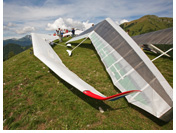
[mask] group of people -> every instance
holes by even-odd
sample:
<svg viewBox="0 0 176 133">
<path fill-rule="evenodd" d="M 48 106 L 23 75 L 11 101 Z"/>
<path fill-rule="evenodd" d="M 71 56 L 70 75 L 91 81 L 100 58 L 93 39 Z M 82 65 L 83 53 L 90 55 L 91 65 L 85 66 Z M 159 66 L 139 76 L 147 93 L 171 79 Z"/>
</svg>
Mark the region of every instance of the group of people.
<svg viewBox="0 0 176 133">
<path fill-rule="evenodd" d="M 62 42 L 63 34 L 68 33 L 70 31 L 67 29 L 62 30 L 61 28 L 57 28 L 59 29 L 55 31 L 57 32 L 52 35 L 56 36 L 56 35 L 60 37 L 61 42 Z M 75 29 L 73 27 L 71 31 L 72 33 L 72 37 L 76 36 L 75 35 Z M 95 24 L 92 24 L 92 28 L 94 25 Z"/>
<path fill-rule="evenodd" d="M 68 30 L 68 29 L 61 30 L 63 29 L 59 28 L 57 28 L 59 29 L 55 31 L 57 32 L 52 35 L 56 36 L 56 35 L 60 37 L 62 43 L 63 34 L 70 32 Z M 75 35 L 75 29 L 73 27 L 71 31 L 72 33 L 72 37 L 76 36 Z"/>
</svg>

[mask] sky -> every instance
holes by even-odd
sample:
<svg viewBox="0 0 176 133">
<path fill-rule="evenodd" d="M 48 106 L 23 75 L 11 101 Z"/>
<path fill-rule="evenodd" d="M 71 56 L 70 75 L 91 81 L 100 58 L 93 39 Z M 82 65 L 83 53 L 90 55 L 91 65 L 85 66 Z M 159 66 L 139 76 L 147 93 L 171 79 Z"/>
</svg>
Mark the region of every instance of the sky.
<svg viewBox="0 0 176 133">
<path fill-rule="evenodd" d="M 109 17 L 118 24 L 140 18 L 145 15 L 156 15 L 160 17 L 173 17 L 173 0 L 3 0 L 3 39 L 15 38 L 19 38 L 29 34 L 32 32 L 39 33 L 49 34 L 53 34 L 58 27 L 63 29 L 68 28 L 72 28 L 72 27 L 84 30 L 90 27 L 93 22 L 95 24 Z"/>
</svg>

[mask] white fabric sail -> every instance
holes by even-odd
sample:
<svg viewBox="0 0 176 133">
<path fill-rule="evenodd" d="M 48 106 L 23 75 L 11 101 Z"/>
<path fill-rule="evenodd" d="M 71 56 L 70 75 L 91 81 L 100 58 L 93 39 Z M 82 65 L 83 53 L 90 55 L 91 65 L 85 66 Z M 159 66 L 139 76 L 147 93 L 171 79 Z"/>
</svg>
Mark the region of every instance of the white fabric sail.
<svg viewBox="0 0 176 133">
<path fill-rule="evenodd" d="M 50 35 L 46 35 L 40 34 L 32 33 L 32 41 L 33 45 L 34 55 L 39 59 L 45 64 L 54 72 L 61 78 L 76 88 L 80 91 L 89 96 L 100 100 L 107 100 L 112 101 L 127 95 L 137 92 L 139 92 L 139 90 L 135 90 L 127 91 L 122 93 L 116 94 L 112 96 L 107 97 L 102 94 L 95 89 L 90 85 L 88 84 L 67 68 L 62 62 L 62 61 L 49 44 L 48 40 L 52 41 L 56 39 L 56 37 Z"/>
<path fill-rule="evenodd" d="M 97 52 L 112 80 L 114 85 L 123 93 L 116 94 L 112 96 L 107 97 L 99 92 L 94 88 L 81 79 L 75 74 L 68 69 L 62 62 L 62 61 L 59 57 L 54 51 L 49 44 L 51 40 L 52 41 L 56 39 L 56 37 L 49 35 L 45 35 L 32 33 L 32 38 L 34 53 L 34 55 L 38 58 L 60 77 L 73 86 L 85 94 L 93 98 L 101 100 L 108 100 L 112 101 L 122 97 L 122 96 L 126 96 L 127 101 L 148 112 L 156 117 L 165 121 L 168 121 L 172 119 L 173 107 L 173 90 L 165 79 L 159 71 L 155 66 L 140 48 L 132 38 L 110 19 L 109 18 L 94 26 L 82 33 L 78 36 L 71 39 L 66 43 L 89 37 Z"/>
<path fill-rule="evenodd" d="M 32 33 L 32 41 L 33 45 L 34 55 L 38 58 L 44 63 L 54 72 L 60 77 L 72 85 L 76 88 L 77 88 L 82 92 L 86 90 L 89 90 L 98 95 L 105 97 L 105 96 L 96 90 L 91 86 L 78 77 L 77 75 L 72 72 L 63 64 L 61 59 L 59 57 L 51 47 L 45 40 L 50 39 L 52 38 L 51 36 L 47 35 Z M 56 38 L 54 37 L 53 37 L 54 40 Z"/>
<path fill-rule="evenodd" d="M 84 31 L 79 30 L 75 30 L 75 34 L 76 36 L 82 33 Z M 70 36 L 72 35 L 72 32 L 67 32 L 69 33 L 65 33 L 64 32 L 63 37 Z"/>
<path fill-rule="evenodd" d="M 119 26 L 114 23 L 111 19 L 107 18 L 107 19 L 101 22 L 82 33 L 78 36 L 68 41 L 67 43 L 81 39 L 89 37 L 93 44 L 104 65 L 112 80 L 114 85 L 122 92 L 126 91 L 135 90 L 140 90 L 142 91 L 132 95 L 125 96 L 129 102 L 146 111 L 158 118 L 159 118 L 165 121 L 168 121 L 172 119 L 173 103 L 173 90 L 163 76 L 155 66 L 145 54 L 131 37 Z"/>
</svg>

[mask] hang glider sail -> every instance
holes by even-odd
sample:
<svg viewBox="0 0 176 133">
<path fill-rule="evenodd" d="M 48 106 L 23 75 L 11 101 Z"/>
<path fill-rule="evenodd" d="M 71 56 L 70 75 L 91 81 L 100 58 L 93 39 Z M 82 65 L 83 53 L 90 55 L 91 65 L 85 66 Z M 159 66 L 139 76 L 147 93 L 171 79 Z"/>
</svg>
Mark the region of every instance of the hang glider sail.
<svg viewBox="0 0 176 133">
<path fill-rule="evenodd" d="M 173 44 L 173 28 L 169 28 L 165 29 L 156 31 L 143 34 L 135 36 L 132 37 L 137 44 Z"/>
<path fill-rule="evenodd" d="M 134 90 L 138 90 L 142 91 L 131 95 L 126 96 L 126 98 L 129 102 L 159 118 L 165 121 L 169 121 L 172 117 L 173 107 L 173 90 L 163 76 L 155 66 L 132 38 L 119 26 L 115 24 L 112 20 L 108 18 L 94 26 L 85 31 L 78 36 L 73 38 L 65 43 L 70 43 L 70 42 L 85 38 L 90 38 L 100 58 L 104 65 L 112 80 L 114 85 L 122 92 Z M 86 93 L 86 95 L 93 95 L 90 93 Z"/>
<path fill-rule="evenodd" d="M 156 31 L 143 34 L 135 36 L 132 37 L 137 44 L 142 47 L 144 47 L 144 49 L 151 51 L 155 53 L 160 53 L 169 57 L 171 56 L 169 55 L 157 47 L 152 44 L 163 44 L 168 45 L 173 44 L 173 28 L 168 28 L 166 29 Z"/>
<path fill-rule="evenodd" d="M 77 76 L 77 75 L 72 72 L 63 64 L 61 59 L 59 57 L 51 47 L 47 41 L 48 40 L 52 41 L 56 39 L 56 37 L 51 35 L 47 35 L 32 33 L 32 41 L 33 45 L 34 55 L 44 63 L 61 78 L 65 80 L 67 82 L 72 85 L 79 90 L 85 94 L 93 98 L 101 100 L 107 100 L 112 101 L 125 96 L 136 92 L 141 92 L 138 90 L 132 90 L 121 93 L 111 96 L 107 97 L 102 94 L 95 89 Z"/>
<path fill-rule="evenodd" d="M 75 30 L 75 34 L 76 36 L 82 33 L 84 31 L 79 30 Z M 72 32 L 68 32 L 68 33 L 63 34 L 63 37 L 71 36 L 72 34 Z"/>
</svg>

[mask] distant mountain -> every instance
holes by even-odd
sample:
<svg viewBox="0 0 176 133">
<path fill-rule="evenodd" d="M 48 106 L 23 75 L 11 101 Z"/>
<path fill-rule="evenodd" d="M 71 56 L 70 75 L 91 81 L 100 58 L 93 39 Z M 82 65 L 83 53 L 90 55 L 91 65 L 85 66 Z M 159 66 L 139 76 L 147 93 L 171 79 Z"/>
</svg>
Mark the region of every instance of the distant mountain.
<svg viewBox="0 0 176 133">
<path fill-rule="evenodd" d="M 17 44 L 21 46 L 28 46 L 32 44 L 32 42 L 31 35 L 27 35 L 19 39 L 11 39 L 3 40 L 3 46 L 4 46 L 10 43 L 13 44 L 11 43 L 16 44 Z"/>
<path fill-rule="evenodd" d="M 128 31 L 129 29 L 129 35 L 132 36 L 141 34 L 153 31 L 155 31 L 167 28 L 173 27 L 173 18 L 162 17 L 158 17 L 154 15 L 147 15 L 145 16 L 144 16 L 136 20 L 134 20 L 130 22 L 126 22 L 120 25 L 125 31 Z"/>
<path fill-rule="evenodd" d="M 17 44 L 10 43 L 6 45 L 3 47 L 3 60 L 6 60 L 17 54 L 18 54 L 24 51 L 30 47 L 31 47 L 31 45 L 27 46 L 21 46 Z"/>
<path fill-rule="evenodd" d="M 129 35 L 132 36 L 133 36 L 149 32 L 154 31 L 155 31 L 167 28 L 173 27 L 173 18 L 162 17 L 158 17 L 154 15 L 146 15 L 136 20 L 130 21 L 132 22 L 127 22 L 120 25 L 125 31 L 129 30 Z M 11 39 L 3 40 L 3 60 L 7 60 L 9 55 L 9 57 L 10 57 L 19 53 L 30 47 L 31 47 L 32 42 L 31 35 L 26 35 L 26 36 L 19 39 Z"/>
</svg>

